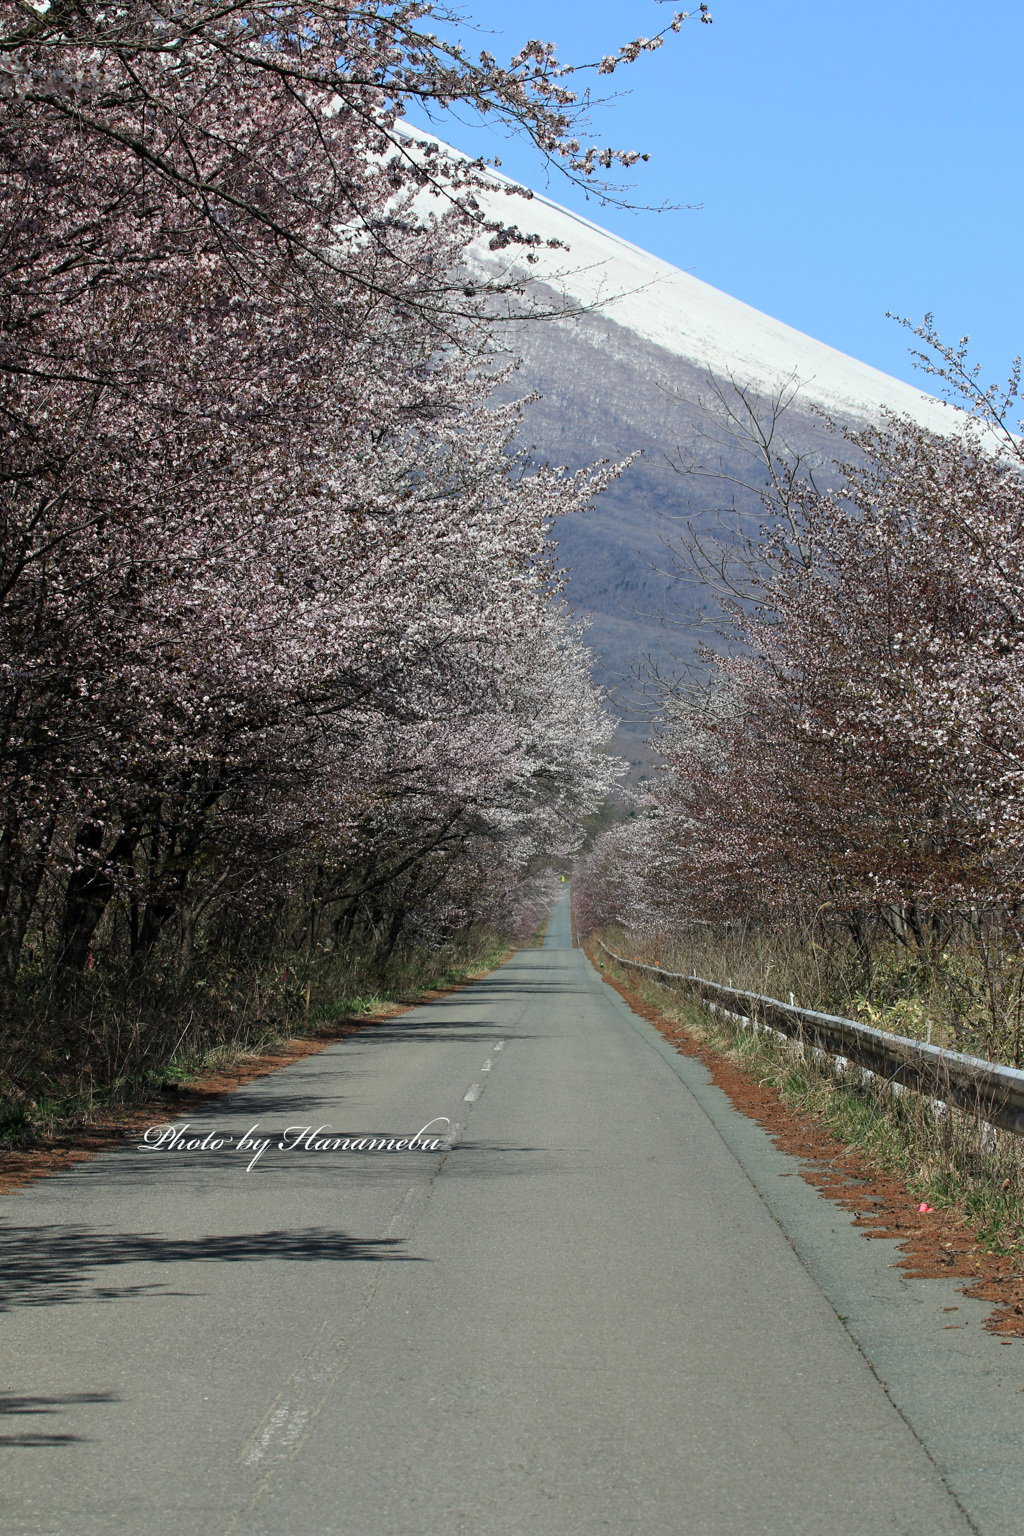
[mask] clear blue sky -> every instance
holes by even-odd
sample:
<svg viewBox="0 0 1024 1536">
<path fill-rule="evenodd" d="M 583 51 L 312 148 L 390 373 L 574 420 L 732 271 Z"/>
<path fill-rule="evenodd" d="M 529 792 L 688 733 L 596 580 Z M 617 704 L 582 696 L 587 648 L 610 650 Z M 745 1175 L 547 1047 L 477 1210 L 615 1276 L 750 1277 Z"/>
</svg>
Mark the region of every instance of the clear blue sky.
<svg viewBox="0 0 1024 1536">
<path fill-rule="evenodd" d="M 1024 292 L 1020 273 L 1024 212 L 1024 2 L 963 0 L 711 0 L 713 26 L 690 22 L 658 52 L 593 84 L 627 93 L 593 111 L 591 140 L 650 152 L 652 161 L 632 174 L 636 202 L 700 203 L 703 210 L 632 213 L 601 206 L 558 178 L 547 179 L 538 154 L 470 123 L 436 120 L 433 129 L 472 153 L 500 154 L 505 172 L 748 303 L 892 374 L 914 380 L 906 333 L 885 318 L 887 310 L 919 319 L 932 310 L 946 339 L 968 334 L 986 377 L 1004 377 L 1014 354 L 1024 350 Z M 636 35 L 659 31 L 686 2 L 663 6 L 651 0 L 476 0 L 465 9 L 486 30 L 475 44 L 504 60 L 529 37 L 555 42 L 567 63 L 595 60 Z"/>
</svg>

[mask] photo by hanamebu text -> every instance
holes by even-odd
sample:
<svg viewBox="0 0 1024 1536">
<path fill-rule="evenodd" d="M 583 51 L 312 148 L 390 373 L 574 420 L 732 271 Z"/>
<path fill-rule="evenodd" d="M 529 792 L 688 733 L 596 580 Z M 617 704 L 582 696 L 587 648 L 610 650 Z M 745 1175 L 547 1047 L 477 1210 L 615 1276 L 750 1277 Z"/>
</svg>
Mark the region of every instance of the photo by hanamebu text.
<svg viewBox="0 0 1024 1536">
<path fill-rule="evenodd" d="M 397 1136 L 360 1134 L 340 1135 L 330 1125 L 289 1127 L 277 1135 L 276 1148 L 280 1152 L 357 1153 L 384 1152 L 445 1152 L 451 1150 L 451 1122 L 447 1117 L 438 1116 L 429 1121 L 414 1135 Z M 275 1135 L 256 1136 L 260 1128 L 257 1121 L 241 1136 L 213 1130 L 203 1135 L 186 1123 L 180 1126 L 152 1126 L 146 1130 L 138 1147 L 139 1151 L 208 1153 L 225 1151 L 249 1156 L 247 1171 L 251 1171 L 275 1141 Z"/>
</svg>

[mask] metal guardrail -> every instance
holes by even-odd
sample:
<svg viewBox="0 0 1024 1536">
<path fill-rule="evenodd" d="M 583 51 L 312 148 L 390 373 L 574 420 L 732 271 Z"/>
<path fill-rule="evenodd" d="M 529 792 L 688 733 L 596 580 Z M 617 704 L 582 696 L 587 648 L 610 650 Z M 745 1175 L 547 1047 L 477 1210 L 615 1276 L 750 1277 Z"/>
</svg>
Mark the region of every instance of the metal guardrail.
<svg viewBox="0 0 1024 1536">
<path fill-rule="evenodd" d="M 983 1117 L 993 1126 L 1024 1136 L 1024 1071 L 882 1031 L 842 1017 L 817 1012 L 759 994 L 722 985 L 699 976 L 672 972 L 615 954 L 599 939 L 600 948 L 618 963 L 691 988 L 711 1008 L 715 997 L 746 1006 L 745 1014 L 724 1009 L 741 1022 L 765 1025 L 817 1051 L 853 1062 L 891 1082 Z"/>
</svg>

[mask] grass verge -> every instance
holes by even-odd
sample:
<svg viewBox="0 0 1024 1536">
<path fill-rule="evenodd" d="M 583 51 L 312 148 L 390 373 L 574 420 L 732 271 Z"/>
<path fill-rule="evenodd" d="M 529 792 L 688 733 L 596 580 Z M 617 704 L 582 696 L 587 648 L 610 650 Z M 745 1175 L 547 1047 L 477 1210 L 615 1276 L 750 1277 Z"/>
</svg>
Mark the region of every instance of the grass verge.
<svg viewBox="0 0 1024 1536">
<path fill-rule="evenodd" d="M 544 920 L 540 923 L 530 938 L 525 947 L 537 949 L 543 947 L 544 940 L 549 922 L 549 916 L 545 916 Z"/>
<path fill-rule="evenodd" d="M 0 1079 L 6 1091 L 0 1109 L 0 1190 L 12 1188 L 115 1144 L 156 1120 L 194 1112 L 210 1099 L 372 1025 L 469 984 L 504 963 L 514 952 L 507 943 L 490 934 L 460 949 L 409 956 L 376 972 L 372 988 L 353 987 L 353 974 L 369 974 L 365 964 L 330 978 L 321 971 L 307 992 L 300 976 L 291 1007 L 234 1029 L 229 1015 L 218 1034 L 207 1029 L 205 1039 L 186 1033 L 177 1048 L 156 1066 L 124 1073 L 103 1085 L 65 1078 L 44 1060 L 35 1069 L 50 1091 L 31 1095 L 7 1079 Z"/>
</svg>

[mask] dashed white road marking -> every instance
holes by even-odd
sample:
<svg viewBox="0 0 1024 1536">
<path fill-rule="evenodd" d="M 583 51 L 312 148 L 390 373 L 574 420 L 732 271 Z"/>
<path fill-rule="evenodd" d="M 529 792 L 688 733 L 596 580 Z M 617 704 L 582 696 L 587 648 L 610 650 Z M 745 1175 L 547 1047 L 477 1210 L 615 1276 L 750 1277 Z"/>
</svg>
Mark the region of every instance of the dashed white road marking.
<svg viewBox="0 0 1024 1536">
<path fill-rule="evenodd" d="M 335 1336 L 329 1318 L 288 1384 L 288 1399 L 273 1406 L 242 1456 L 242 1466 L 265 1473 L 265 1479 L 246 1506 L 239 1510 L 227 1529 L 226 1536 L 232 1536 L 244 1514 L 258 1502 L 275 1466 L 294 1455 L 326 1400 L 327 1394 L 345 1367 L 352 1342 Z M 408 1187 L 378 1235 L 378 1240 L 408 1238 L 430 1199 L 436 1174 L 424 1183 Z M 445 1155 L 457 1145 L 465 1128 L 462 1122 L 452 1122 L 448 1133 L 437 1150 Z M 353 1331 L 358 1335 L 369 1313 L 379 1282 L 375 1275 L 364 1300 L 362 1314 Z"/>
<path fill-rule="evenodd" d="M 447 1153 L 453 1150 L 458 1144 L 464 1129 L 464 1125 L 459 1122 L 454 1122 L 451 1126 L 448 1134 L 443 1140 L 438 1150 L 443 1153 Z"/>
<path fill-rule="evenodd" d="M 273 1408 L 242 1460 L 242 1466 L 269 1472 L 273 1466 L 293 1454 L 323 1402 L 330 1387 L 339 1370 L 339 1342 L 332 1337 L 329 1327 L 326 1323 L 288 1384 L 288 1397 Z"/>
<path fill-rule="evenodd" d="M 379 1239 L 386 1239 L 401 1235 L 411 1224 L 410 1218 L 414 1219 L 430 1197 L 430 1185 L 419 1185 L 408 1188 L 391 1216 L 379 1234 Z"/>
<path fill-rule="evenodd" d="M 265 1455 L 268 1448 L 288 1422 L 290 1405 L 285 1403 L 274 1411 L 255 1444 L 251 1448 L 243 1461 L 243 1465 L 250 1467 L 258 1465 Z"/>
<path fill-rule="evenodd" d="M 472 1104 L 479 1098 L 484 1088 L 480 1083 L 474 1083 L 464 1096 L 464 1102 Z M 482 1074 L 489 1074 L 495 1065 L 492 1055 L 487 1060 L 480 1069 Z M 495 1053 L 503 1049 L 506 1043 L 504 1039 L 495 1043 L 492 1048 Z"/>
<path fill-rule="evenodd" d="M 241 1464 L 257 1474 L 258 1482 L 249 1498 L 235 1512 L 223 1536 L 237 1536 L 241 1522 L 259 1503 L 280 1465 L 296 1456 L 324 1406 L 330 1392 L 346 1368 L 356 1339 L 363 1331 L 375 1299 L 380 1277 L 379 1268 L 367 1288 L 360 1314 L 346 1336 L 338 1333 L 330 1317 L 324 1322 L 319 1334 L 284 1389 L 288 1396 L 272 1404 L 241 1455 Z M 424 1183 L 407 1188 L 380 1233 L 378 1239 L 408 1239 L 431 1198 L 433 1186 L 447 1155 L 458 1145 L 466 1125 L 455 1120 L 436 1150 L 442 1154 L 431 1177 Z M 481 1084 L 474 1084 L 464 1099 L 472 1104 L 482 1091 Z"/>
</svg>

